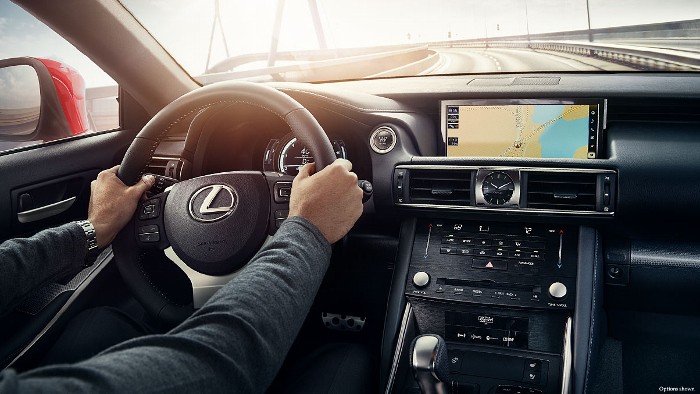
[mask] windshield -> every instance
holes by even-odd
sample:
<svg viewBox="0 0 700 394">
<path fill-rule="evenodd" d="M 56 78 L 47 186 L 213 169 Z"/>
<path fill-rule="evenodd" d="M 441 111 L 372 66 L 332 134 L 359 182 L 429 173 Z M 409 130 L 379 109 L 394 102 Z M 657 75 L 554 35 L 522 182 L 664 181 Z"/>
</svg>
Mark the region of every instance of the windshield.
<svg viewBox="0 0 700 394">
<path fill-rule="evenodd" d="M 700 1 L 696 0 L 447 0 L 438 1 L 418 0 L 352 0 L 255 0 L 157 1 L 121 0 L 124 5 L 194 78 L 203 83 L 229 79 L 317 81 L 417 75 L 516 72 L 637 71 L 700 71 Z"/>
</svg>

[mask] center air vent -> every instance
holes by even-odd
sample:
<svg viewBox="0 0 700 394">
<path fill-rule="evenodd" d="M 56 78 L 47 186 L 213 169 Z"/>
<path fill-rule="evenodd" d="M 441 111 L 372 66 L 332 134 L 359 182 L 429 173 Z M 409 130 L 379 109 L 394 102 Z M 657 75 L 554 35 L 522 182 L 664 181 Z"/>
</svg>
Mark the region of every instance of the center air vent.
<svg viewBox="0 0 700 394">
<path fill-rule="evenodd" d="M 527 208 L 576 211 L 596 211 L 597 174 L 591 173 L 547 172 L 529 172 L 527 178 Z"/>
<path fill-rule="evenodd" d="M 434 170 L 412 169 L 409 175 L 409 200 L 411 204 L 451 205 L 464 206 L 470 205 L 471 197 L 472 170 Z"/>
</svg>

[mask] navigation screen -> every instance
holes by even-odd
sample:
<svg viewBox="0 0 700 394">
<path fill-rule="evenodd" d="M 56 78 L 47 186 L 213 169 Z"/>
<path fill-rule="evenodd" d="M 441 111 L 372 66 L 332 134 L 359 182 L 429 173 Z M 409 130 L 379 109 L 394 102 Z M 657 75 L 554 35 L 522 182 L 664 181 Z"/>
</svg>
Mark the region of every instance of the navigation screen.
<svg viewBox="0 0 700 394">
<path fill-rule="evenodd" d="M 448 101 L 444 108 L 446 118 L 445 131 L 446 152 L 448 157 L 516 157 L 539 158 L 596 158 L 599 120 L 600 104 L 522 104 L 492 105 L 451 105 Z"/>
</svg>

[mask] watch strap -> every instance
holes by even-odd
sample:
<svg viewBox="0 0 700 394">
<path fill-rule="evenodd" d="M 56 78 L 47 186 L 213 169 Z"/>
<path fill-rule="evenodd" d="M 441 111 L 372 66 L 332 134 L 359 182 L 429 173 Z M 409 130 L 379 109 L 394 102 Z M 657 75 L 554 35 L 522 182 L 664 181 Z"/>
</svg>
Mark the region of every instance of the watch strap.
<svg viewBox="0 0 700 394">
<path fill-rule="evenodd" d="M 80 225 L 84 232 L 86 237 L 86 260 L 85 258 L 86 265 L 91 265 L 95 260 L 99 254 L 99 248 L 97 243 L 96 234 L 94 227 L 89 220 L 81 220 L 76 223 Z"/>
</svg>

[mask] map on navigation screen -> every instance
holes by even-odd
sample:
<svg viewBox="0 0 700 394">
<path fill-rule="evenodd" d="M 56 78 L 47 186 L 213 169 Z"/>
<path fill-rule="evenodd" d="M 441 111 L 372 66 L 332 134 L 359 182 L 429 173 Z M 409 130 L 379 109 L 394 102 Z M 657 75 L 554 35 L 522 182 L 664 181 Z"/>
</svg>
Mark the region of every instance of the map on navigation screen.
<svg viewBox="0 0 700 394">
<path fill-rule="evenodd" d="M 468 157 L 472 156 L 503 157 L 553 158 L 595 158 L 598 133 L 598 105 L 580 104 L 569 105 L 549 104 L 520 104 L 516 105 L 446 105 L 446 140 L 448 157 Z"/>
</svg>

